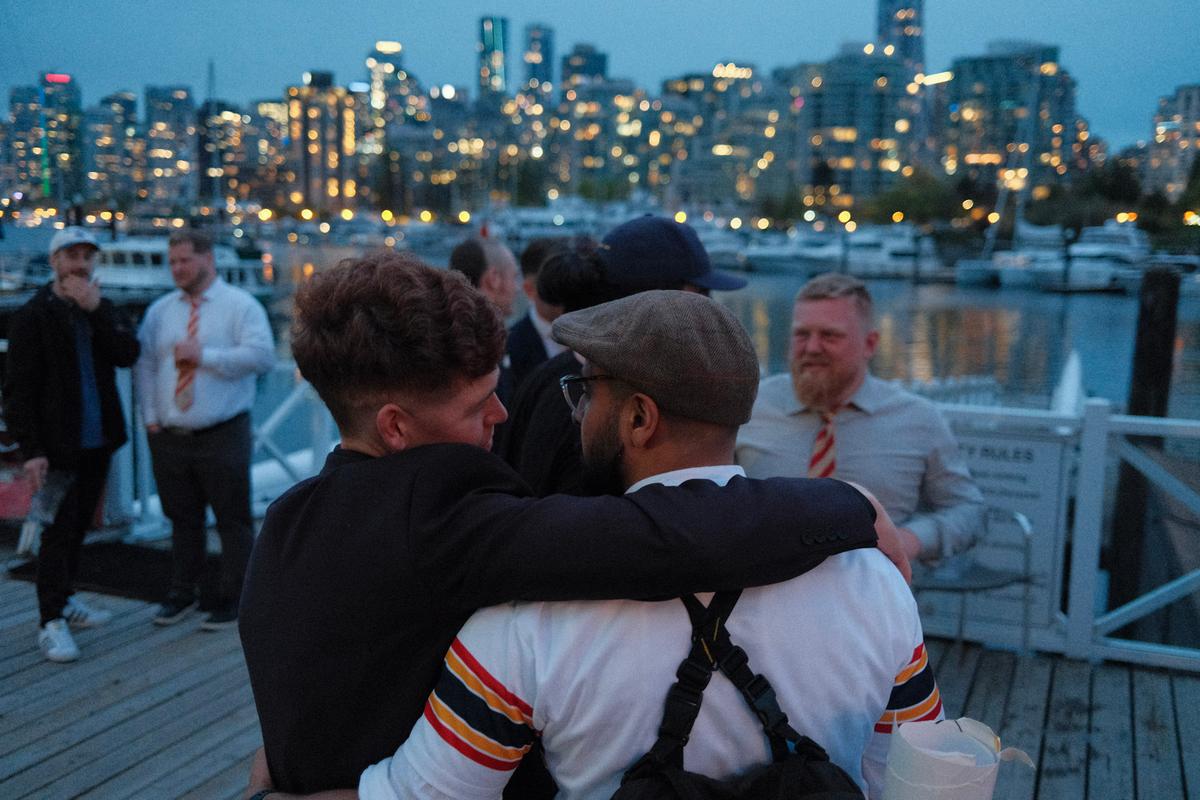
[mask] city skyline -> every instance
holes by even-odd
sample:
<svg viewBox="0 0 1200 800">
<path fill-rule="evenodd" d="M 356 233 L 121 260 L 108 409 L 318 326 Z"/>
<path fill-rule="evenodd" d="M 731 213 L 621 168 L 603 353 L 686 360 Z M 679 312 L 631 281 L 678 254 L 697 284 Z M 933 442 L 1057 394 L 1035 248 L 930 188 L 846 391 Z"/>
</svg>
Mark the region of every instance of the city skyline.
<svg viewBox="0 0 1200 800">
<path fill-rule="evenodd" d="M 475 40 L 481 15 L 506 16 L 513 44 L 507 69 L 519 76 L 519 39 L 526 25 L 541 22 L 554 29 L 560 56 L 582 41 L 610 55 L 609 75 L 627 77 L 657 95 L 663 80 L 732 59 L 764 70 L 834 56 L 842 42 L 874 40 L 876 4 L 869 1 L 832 7 L 812 2 L 756 4 L 752 12 L 731 11 L 729 6 L 708 2 L 690 5 L 683 21 L 678 10 L 619 1 L 598 9 L 561 8 L 538 2 L 510 10 L 497 3 L 459 2 L 398 10 L 375 4 L 338 16 L 307 0 L 263 2 L 214 15 L 212 6 L 170 7 L 158 0 L 138 3 L 117 0 L 102 7 L 23 6 L 18 16 L 15 2 L 0 2 L 0 91 L 6 99 L 13 87 L 34 84 L 42 70 L 58 70 L 74 74 L 87 106 L 122 88 L 141 96 L 146 85 L 189 84 L 198 100 L 205 98 L 208 60 L 216 61 L 217 97 L 237 103 L 277 97 L 307 69 L 331 70 L 341 84 L 365 79 L 364 60 L 376 39 L 398 39 L 404 46 L 405 66 L 426 85 L 449 83 L 477 91 Z M 988 40 L 1025 39 L 1060 45 L 1063 63 L 1079 82 L 1079 111 L 1115 149 L 1149 138 L 1157 98 L 1200 78 L 1187 56 L 1190 38 L 1184 10 L 1160 0 L 1140 4 L 1137 15 L 1122 14 L 1116 3 L 1060 3 L 1051 8 L 1031 0 L 1012 0 L 999 9 L 978 0 L 925 2 L 927 65 L 929 72 L 948 68 L 953 57 L 982 53 Z M 159 6 L 172 15 L 165 28 L 152 12 Z M 276 31 L 262 53 L 261 29 Z"/>
</svg>

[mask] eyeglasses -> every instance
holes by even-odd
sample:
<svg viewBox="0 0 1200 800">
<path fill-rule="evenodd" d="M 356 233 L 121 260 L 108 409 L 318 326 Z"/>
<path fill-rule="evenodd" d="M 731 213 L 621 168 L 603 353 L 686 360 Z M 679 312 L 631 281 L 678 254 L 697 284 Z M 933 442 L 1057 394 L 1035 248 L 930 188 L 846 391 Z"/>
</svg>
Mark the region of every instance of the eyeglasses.
<svg viewBox="0 0 1200 800">
<path fill-rule="evenodd" d="M 613 375 L 571 376 L 561 376 L 559 383 L 565 400 L 571 410 L 573 416 L 577 416 L 584 398 L 590 394 L 588 387 L 591 381 L 606 380 L 620 380 Z"/>
</svg>

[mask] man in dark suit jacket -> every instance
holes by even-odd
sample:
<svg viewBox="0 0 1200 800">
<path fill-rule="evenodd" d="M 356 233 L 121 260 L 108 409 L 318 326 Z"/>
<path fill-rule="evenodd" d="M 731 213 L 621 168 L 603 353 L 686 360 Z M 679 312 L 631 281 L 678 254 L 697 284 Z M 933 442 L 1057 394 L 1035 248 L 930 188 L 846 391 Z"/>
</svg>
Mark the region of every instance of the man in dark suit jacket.
<svg viewBox="0 0 1200 800">
<path fill-rule="evenodd" d="M 562 307 L 545 302 L 538 293 L 537 280 L 541 266 L 551 255 L 567 246 L 570 240 L 559 238 L 539 238 L 530 242 L 520 256 L 520 266 L 523 279 L 522 288 L 529 302 L 528 312 L 509 328 L 506 349 L 511 373 L 514 396 L 526 376 L 544 361 L 562 352 L 565 348 L 550 337 L 550 325 L 562 312 Z"/>
<path fill-rule="evenodd" d="M 873 508 L 863 496 L 839 481 L 733 481 L 724 489 L 702 481 L 675 488 L 651 487 L 630 497 L 530 499 L 528 487 L 500 460 L 488 452 L 494 427 L 507 413 L 495 394 L 505 331 L 493 305 L 452 272 L 432 269 L 407 256 L 383 251 L 321 273 L 296 294 L 292 347 L 299 368 L 331 410 L 342 438 L 320 474 L 297 485 L 269 508 L 247 572 L 240 611 L 240 632 L 262 729 L 271 782 L 283 791 L 309 791 L 353 785 L 362 769 L 394 751 L 420 716 L 447 647 L 470 614 L 481 606 L 519 599 L 647 597 L 772 583 L 802 573 L 833 553 L 874 544 Z"/>
</svg>

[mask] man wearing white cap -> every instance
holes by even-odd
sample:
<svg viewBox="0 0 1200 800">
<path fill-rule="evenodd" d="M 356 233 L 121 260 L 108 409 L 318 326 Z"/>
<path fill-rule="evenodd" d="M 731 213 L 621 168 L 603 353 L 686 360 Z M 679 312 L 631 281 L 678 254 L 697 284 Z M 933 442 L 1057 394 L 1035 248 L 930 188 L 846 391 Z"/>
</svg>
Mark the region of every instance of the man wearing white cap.
<svg viewBox="0 0 1200 800">
<path fill-rule="evenodd" d="M 50 244 L 50 262 L 55 277 L 16 312 L 10 324 L 7 369 L 3 391 L 5 423 L 25 457 L 24 471 L 36 491 L 50 482 L 64 492 L 53 522 L 42 531 L 38 564 L 37 587 L 40 615 L 38 643 L 47 660 L 63 662 L 76 660 L 80 654 L 68 627 L 91 627 L 110 620 L 111 613 L 89 606 L 71 592 L 83 540 L 93 518 L 106 481 L 111 454 L 128 440 L 115 380 L 115 367 L 131 367 L 138 357 L 139 345 L 131 323 L 104 297 L 92 276 L 98 243 L 84 228 L 70 227 L 57 232 Z"/>
</svg>

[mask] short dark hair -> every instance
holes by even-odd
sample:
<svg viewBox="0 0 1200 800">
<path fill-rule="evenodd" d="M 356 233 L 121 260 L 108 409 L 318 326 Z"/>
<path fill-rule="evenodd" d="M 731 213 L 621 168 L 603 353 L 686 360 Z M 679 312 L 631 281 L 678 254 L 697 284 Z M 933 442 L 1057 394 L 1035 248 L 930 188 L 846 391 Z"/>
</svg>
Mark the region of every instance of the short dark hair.
<svg viewBox="0 0 1200 800">
<path fill-rule="evenodd" d="M 331 269 L 318 273 L 296 292 L 291 350 L 302 375 L 311 383 L 330 410 L 342 433 L 362 433 L 370 414 L 388 392 L 435 394 L 452 391 L 457 380 L 474 380 L 496 369 L 504 352 L 506 331 L 494 305 L 458 274 L 428 266 L 410 254 L 380 251 L 355 259 L 346 259 Z"/>
<path fill-rule="evenodd" d="M 182 229 L 172 233 L 168 240 L 168 248 L 184 244 L 190 244 L 195 254 L 204 254 L 212 251 L 214 243 L 213 237 L 205 231 L 193 229 Z"/>
<path fill-rule="evenodd" d="M 457 245 L 452 251 L 449 258 L 449 269 L 459 271 L 466 276 L 473 287 L 478 287 L 487 268 L 487 258 L 481 241 L 476 238 L 470 238 Z"/>
<path fill-rule="evenodd" d="M 829 299 L 852 298 L 859 313 L 865 323 L 870 326 L 873 313 L 873 301 L 865 283 L 857 278 L 839 273 L 824 273 L 813 278 L 803 285 L 795 298 L 795 302 Z"/>
<path fill-rule="evenodd" d="M 598 244 L 592 239 L 582 237 L 571 239 L 560 249 L 550 255 L 542 265 L 538 278 L 538 294 L 545 302 L 562 307 L 568 312 L 587 308 L 627 296 L 640 290 L 613 284 L 608 280 L 606 267 L 597 254 Z"/>
<path fill-rule="evenodd" d="M 523 277 L 537 276 L 541 267 L 551 255 L 560 250 L 570 247 L 570 237 L 542 237 L 533 239 L 525 248 L 521 254 L 519 261 Z"/>
</svg>

